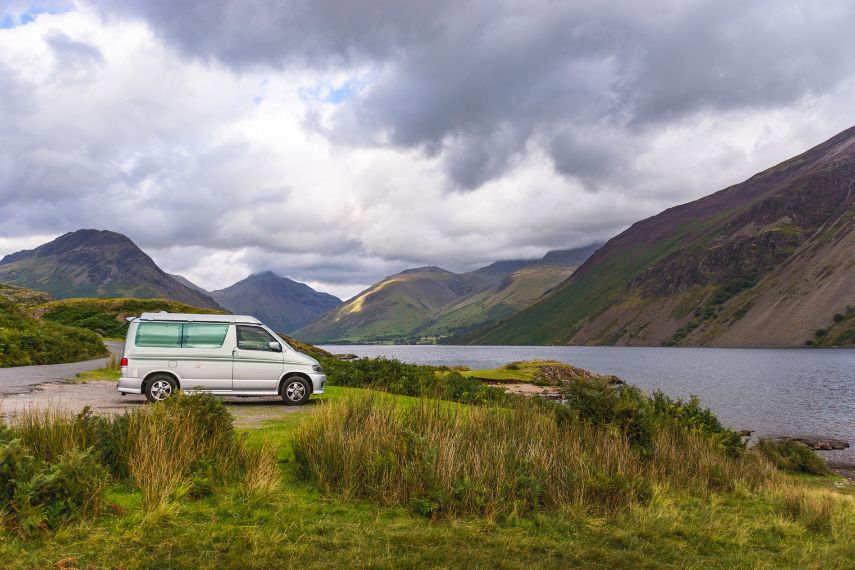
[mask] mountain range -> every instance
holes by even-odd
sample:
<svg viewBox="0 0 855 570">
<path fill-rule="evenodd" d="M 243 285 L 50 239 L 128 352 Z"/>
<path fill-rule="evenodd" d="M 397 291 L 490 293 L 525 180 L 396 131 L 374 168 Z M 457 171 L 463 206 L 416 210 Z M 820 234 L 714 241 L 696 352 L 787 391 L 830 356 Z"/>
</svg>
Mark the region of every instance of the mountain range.
<svg viewBox="0 0 855 570">
<path fill-rule="evenodd" d="M 855 126 L 796 157 L 768 169 L 743 182 L 687 204 L 677 206 L 639 222 L 608 242 L 544 299 L 498 323 L 470 333 L 464 341 L 477 344 L 558 344 L 740 346 L 793 346 L 809 344 L 855 344 Z"/>
<path fill-rule="evenodd" d="M 360 343 L 389 342 L 440 342 L 513 313 L 529 305 L 550 289 L 568 277 L 594 250 L 596 245 L 580 249 L 550 252 L 540 260 L 513 260 L 499 261 L 474 271 L 455 273 L 433 266 L 410 269 L 388 277 L 306 326 L 294 332 L 294 336 L 308 342 Z"/>
<path fill-rule="evenodd" d="M 388 342 L 423 343 L 743 346 L 855 345 L 855 126 L 796 157 L 768 169 L 739 184 L 638 222 L 602 246 L 549 252 L 540 260 L 503 260 L 470 272 L 456 273 L 432 266 L 409 269 L 388 277 L 344 303 L 335 297 L 271 272 L 256 273 L 225 289 L 209 292 L 181 276 L 167 274 L 126 236 L 110 231 L 86 229 L 68 233 L 34 249 L 10 254 L 0 260 L 0 283 L 47 292 L 57 299 L 133 297 L 170 299 L 193 306 L 255 315 L 278 330 L 309 342 L 362 343 Z"/>
<path fill-rule="evenodd" d="M 233 313 L 254 315 L 279 331 L 289 332 L 307 323 L 341 303 L 337 297 L 315 291 L 307 285 L 267 272 L 254 274 L 225 289 L 209 292 L 180 275 L 166 273 L 132 241 L 122 234 L 105 230 L 83 229 L 65 234 L 32 250 L 25 250 L 5 256 L 0 262 L 0 282 L 46 292 L 58 299 L 85 298 L 116 298 L 167 299 L 202 308 L 227 310 Z"/>
</svg>

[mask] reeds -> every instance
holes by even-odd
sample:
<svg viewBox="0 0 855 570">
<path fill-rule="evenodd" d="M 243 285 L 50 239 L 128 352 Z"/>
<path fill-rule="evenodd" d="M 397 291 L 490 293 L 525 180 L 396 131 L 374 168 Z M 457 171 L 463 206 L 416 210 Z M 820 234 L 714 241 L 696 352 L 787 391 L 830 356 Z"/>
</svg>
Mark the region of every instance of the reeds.
<svg viewBox="0 0 855 570">
<path fill-rule="evenodd" d="M 726 491 L 738 484 L 754 488 L 772 475 L 771 467 L 761 460 L 745 457 L 733 458 L 700 436 L 676 429 L 659 431 L 652 451 L 635 449 L 620 430 L 584 422 L 561 422 L 535 405 L 522 403 L 513 407 L 462 407 L 425 399 L 403 409 L 388 398 L 374 396 L 325 405 L 296 431 L 292 444 L 301 477 L 349 497 L 371 498 L 388 505 L 406 505 L 429 516 L 472 514 L 490 516 L 576 506 L 606 511 L 649 500 L 656 487 L 695 489 L 705 492 Z"/>
</svg>

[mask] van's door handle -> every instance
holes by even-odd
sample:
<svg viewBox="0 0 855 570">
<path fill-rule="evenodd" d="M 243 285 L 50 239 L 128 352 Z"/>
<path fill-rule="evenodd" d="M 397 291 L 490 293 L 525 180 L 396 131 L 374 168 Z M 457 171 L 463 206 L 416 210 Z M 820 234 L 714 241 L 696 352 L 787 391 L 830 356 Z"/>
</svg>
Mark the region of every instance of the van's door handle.
<svg viewBox="0 0 855 570">
<path fill-rule="evenodd" d="M 232 352 L 232 356 L 235 357 L 237 357 L 238 353 L 238 349 L 236 348 L 234 348 Z"/>
</svg>

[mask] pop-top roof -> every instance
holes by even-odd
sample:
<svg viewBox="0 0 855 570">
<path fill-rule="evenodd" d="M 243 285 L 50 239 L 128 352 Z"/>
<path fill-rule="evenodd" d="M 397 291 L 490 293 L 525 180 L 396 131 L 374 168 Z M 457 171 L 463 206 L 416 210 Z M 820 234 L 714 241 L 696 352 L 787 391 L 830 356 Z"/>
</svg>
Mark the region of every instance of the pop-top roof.
<svg viewBox="0 0 855 570">
<path fill-rule="evenodd" d="M 241 315 L 194 314 L 182 313 L 154 312 L 148 312 L 142 314 L 139 319 L 145 321 L 170 321 L 193 322 L 241 323 L 262 324 L 257 318 L 251 316 Z"/>
</svg>

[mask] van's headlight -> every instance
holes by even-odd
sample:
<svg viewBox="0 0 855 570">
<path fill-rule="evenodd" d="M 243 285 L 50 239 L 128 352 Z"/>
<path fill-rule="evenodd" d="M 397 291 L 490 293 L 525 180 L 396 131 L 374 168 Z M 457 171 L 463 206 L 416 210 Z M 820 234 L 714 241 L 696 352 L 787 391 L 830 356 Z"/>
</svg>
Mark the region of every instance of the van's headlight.
<svg viewBox="0 0 855 570">
<path fill-rule="evenodd" d="M 319 365 L 313 365 L 312 367 L 314 371 L 318 373 L 322 373 L 323 371 L 322 367 Z"/>
</svg>

